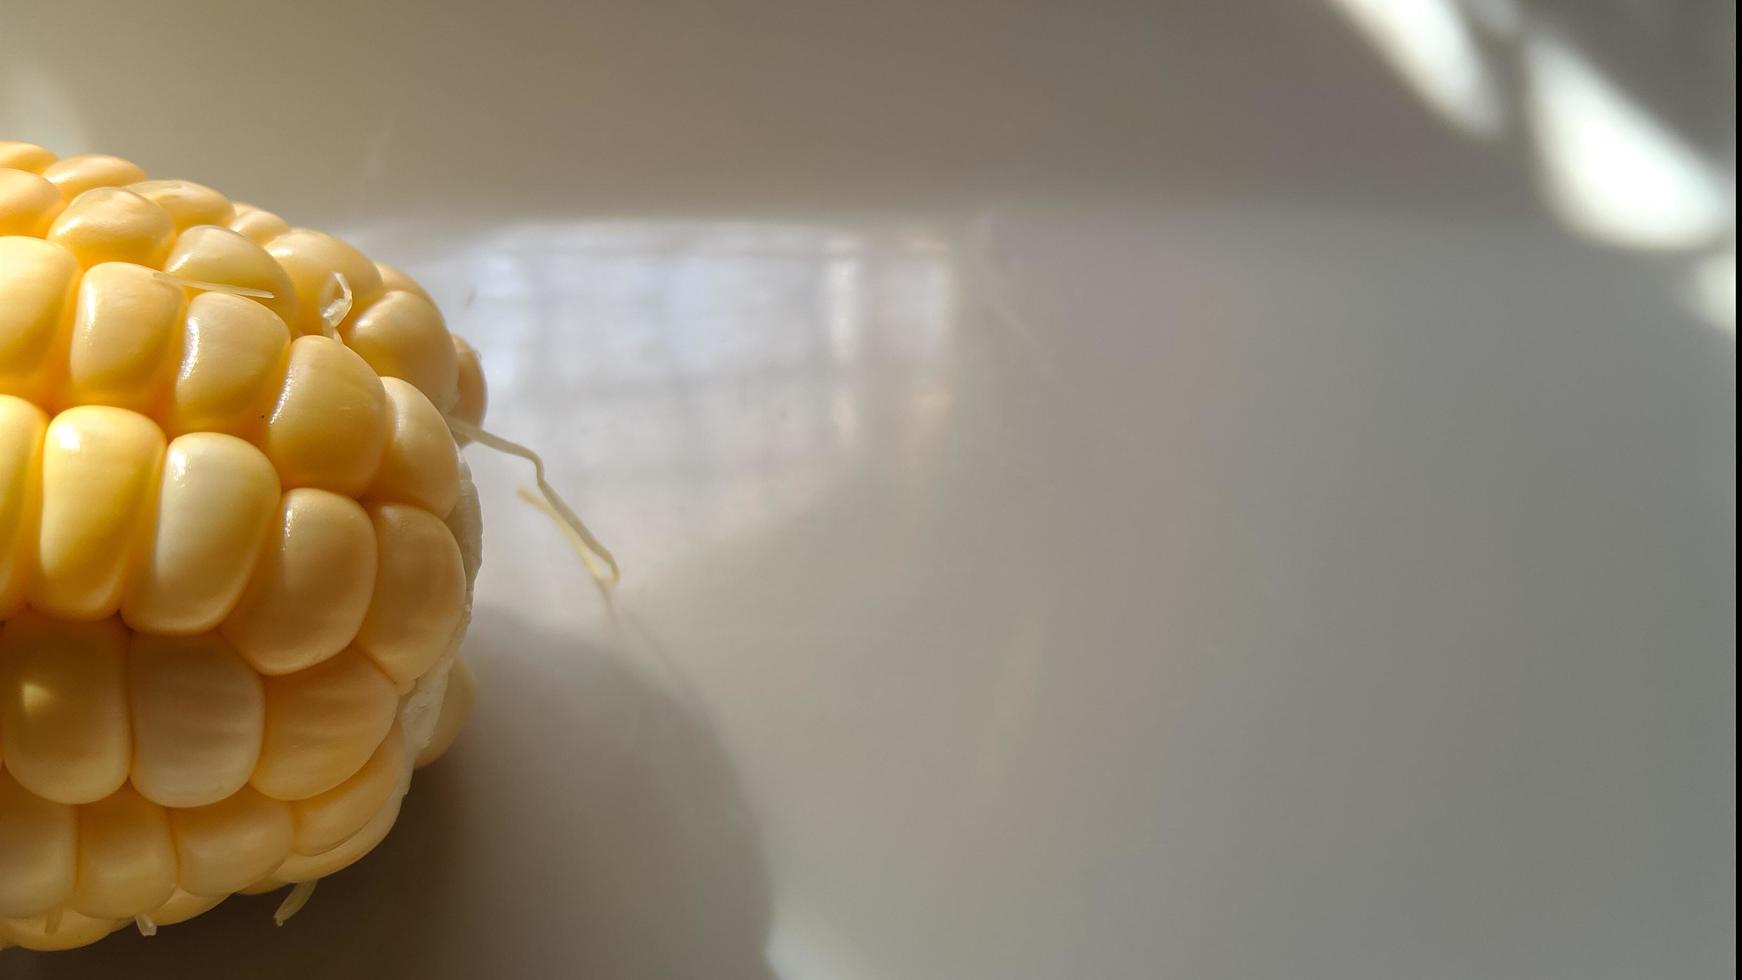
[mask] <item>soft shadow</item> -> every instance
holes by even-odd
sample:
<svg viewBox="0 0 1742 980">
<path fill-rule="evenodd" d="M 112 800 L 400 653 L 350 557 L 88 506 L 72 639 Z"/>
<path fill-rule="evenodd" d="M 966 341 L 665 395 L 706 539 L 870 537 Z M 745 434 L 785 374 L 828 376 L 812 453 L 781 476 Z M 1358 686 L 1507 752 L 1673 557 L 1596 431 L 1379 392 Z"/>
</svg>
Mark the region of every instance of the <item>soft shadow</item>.
<svg viewBox="0 0 1742 980">
<path fill-rule="evenodd" d="M 14 949 L 0 955 L 0 975 L 9 980 L 70 980 L 123 975 L 131 980 L 231 978 L 304 978 L 656 977 L 769 978 L 764 952 L 770 918 L 770 888 L 753 823 L 726 754 L 702 711 L 641 661 L 537 630 L 485 609 L 474 625 L 467 647 L 480 679 L 480 702 L 470 727 L 449 757 L 420 773 L 397 829 L 378 850 L 352 869 L 323 882 L 308 908 L 281 930 L 270 921 L 279 896 L 233 899 L 205 916 L 146 939 L 128 930 L 80 951 L 40 955 Z"/>
</svg>

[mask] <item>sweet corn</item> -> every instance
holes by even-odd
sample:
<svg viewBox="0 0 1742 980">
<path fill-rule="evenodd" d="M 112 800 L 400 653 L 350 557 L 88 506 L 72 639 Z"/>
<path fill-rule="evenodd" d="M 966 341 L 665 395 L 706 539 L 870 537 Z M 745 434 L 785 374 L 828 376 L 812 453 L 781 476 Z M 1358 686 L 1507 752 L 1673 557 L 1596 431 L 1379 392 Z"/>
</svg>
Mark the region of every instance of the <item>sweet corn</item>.
<svg viewBox="0 0 1742 980">
<path fill-rule="evenodd" d="M 477 499 L 447 420 L 480 423 L 485 393 L 476 352 L 449 331 L 427 293 L 400 270 L 374 264 L 352 246 L 185 180 L 152 180 L 127 160 L 94 154 L 61 159 L 31 144 L 0 142 L 0 946 L 70 949 L 133 923 L 146 932 L 199 915 L 230 895 L 313 881 L 359 860 L 391 830 L 415 766 L 434 760 L 451 742 L 471 704 L 471 675 L 456 659 L 478 563 Z"/>
</svg>

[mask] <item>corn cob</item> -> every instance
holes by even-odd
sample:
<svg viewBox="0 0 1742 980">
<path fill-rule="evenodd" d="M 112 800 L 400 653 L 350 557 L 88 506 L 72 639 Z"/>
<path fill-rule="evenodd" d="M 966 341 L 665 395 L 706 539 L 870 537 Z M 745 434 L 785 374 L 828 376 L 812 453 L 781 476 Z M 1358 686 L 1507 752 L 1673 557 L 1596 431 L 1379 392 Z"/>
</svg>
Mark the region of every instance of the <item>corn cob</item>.
<svg viewBox="0 0 1742 980">
<path fill-rule="evenodd" d="M 477 498 L 447 421 L 477 426 L 485 405 L 479 361 L 413 280 L 342 242 L 187 181 L 151 180 L 133 163 L 99 154 L 60 159 L 32 144 L 0 142 L 0 945 L 70 949 L 134 922 L 144 931 L 197 916 L 230 895 L 314 881 L 363 857 L 391 828 L 415 766 L 431 761 L 449 745 L 470 704 L 470 676 L 454 656 L 466 625 L 480 548 Z"/>
</svg>

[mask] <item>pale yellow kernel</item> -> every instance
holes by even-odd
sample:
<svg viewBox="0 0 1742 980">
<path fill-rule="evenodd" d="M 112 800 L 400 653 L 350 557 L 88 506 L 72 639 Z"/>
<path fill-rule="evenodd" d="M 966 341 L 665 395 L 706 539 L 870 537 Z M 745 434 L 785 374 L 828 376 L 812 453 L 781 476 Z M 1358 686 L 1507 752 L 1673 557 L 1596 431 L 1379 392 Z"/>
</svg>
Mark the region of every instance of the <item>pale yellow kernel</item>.
<svg viewBox="0 0 1742 980">
<path fill-rule="evenodd" d="M 164 455 L 154 513 L 148 516 L 146 538 L 132 582 L 122 605 L 122 617 L 133 629 L 155 633 L 185 635 L 214 629 L 229 615 L 243 591 L 278 511 L 281 490 L 275 469 L 257 448 L 233 436 L 206 431 L 182 435 L 171 442 Z"/>
<path fill-rule="evenodd" d="M 291 230 L 288 223 L 276 214 L 241 202 L 235 202 L 235 216 L 228 224 L 229 228 L 237 232 L 255 243 L 263 246 L 267 243 Z"/>
<path fill-rule="evenodd" d="M 147 180 L 131 185 L 128 189 L 156 203 L 169 214 L 179 231 L 197 225 L 224 225 L 234 217 L 234 207 L 225 196 L 209 187 L 194 182 L 174 179 Z"/>
<path fill-rule="evenodd" d="M 300 313 L 297 321 L 291 324 L 293 331 L 302 334 L 322 334 L 326 328 L 321 312 L 332 288 L 335 274 L 342 275 L 352 293 L 354 310 L 365 309 L 383 293 L 382 278 L 372 262 L 352 246 L 330 235 L 307 229 L 293 229 L 265 243 L 266 250 L 286 269 L 297 295 Z"/>
<path fill-rule="evenodd" d="M 295 824 L 289 806 L 246 787 L 230 797 L 208 806 L 171 810 L 172 830 L 180 865 L 180 887 L 188 893 L 201 896 L 226 896 L 270 875 L 290 852 Z"/>
<path fill-rule="evenodd" d="M 271 310 L 288 323 L 297 317 L 297 297 L 284 269 L 259 245 L 237 232 L 213 225 L 196 225 L 183 232 L 177 240 L 164 263 L 163 270 L 182 279 L 236 286 L 270 293 L 271 297 L 258 297 L 255 301 Z"/>
<path fill-rule="evenodd" d="M 273 873 L 273 878 L 284 883 L 298 883 L 317 880 L 339 872 L 364 857 L 383 841 L 396 822 L 403 802 L 403 796 L 396 794 L 355 834 L 340 845 L 318 855 L 291 854 Z"/>
<path fill-rule="evenodd" d="M 148 918 L 158 926 L 167 926 L 184 922 L 203 914 L 221 904 L 229 895 L 199 896 L 186 891 L 178 887 L 167 901 L 148 914 Z"/>
<path fill-rule="evenodd" d="M 472 506 L 456 506 L 444 520 L 461 548 L 468 582 L 474 581 L 481 567 L 483 546 L 482 538 L 483 532 L 481 515 L 476 505 L 476 490 L 468 468 L 462 459 L 462 499 L 471 498 Z"/>
<path fill-rule="evenodd" d="M 290 334 L 283 322 L 269 310 L 250 299 L 218 293 L 202 293 L 190 302 L 184 331 L 180 366 L 174 383 L 166 421 L 167 429 L 176 435 L 193 431 L 214 431 L 256 440 L 263 434 L 268 413 L 277 398 L 287 366 Z"/>
<path fill-rule="evenodd" d="M 326 491 L 303 488 L 286 492 L 243 594 L 220 629 L 242 657 L 263 674 L 285 674 L 311 667 L 339 653 L 353 640 L 366 614 L 376 579 L 377 553 L 373 525 L 365 510 L 352 499 Z"/>
<path fill-rule="evenodd" d="M 88 945 L 131 923 L 127 920 L 93 919 L 71 909 L 58 908 L 51 913 L 22 919 L 0 919 L 0 939 L 22 948 L 45 952 L 69 950 Z"/>
<path fill-rule="evenodd" d="M 476 682 L 472 671 L 464 657 L 457 657 L 450 670 L 438 718 L 430 740 L 419 753 L 415 761 L 417 768 L 429 765 L 439 760 L 451 748 L 472 712 L 476 696 Z"/>
<path fill-rule="evenodd" d="M 0 167 L 21 170 L 39 174 L 56 160 L 55 154 L 43 147 L 33 144 L 16 141 L 0 141 Z"/>
<path fill-rule="evenodd" d="M 459 547 L 445 524 L 427 510 L 402 504 L 385 504 L 373 508 L 372 515 L 379 555 L 377 577 L 370 607 L 356 638 L 356 647 L 369 656 L 404 692 L 449 650 L 465 612 L 466 578 Z"/>
<path fill-rule="evenodd" d="M 34 566 L 40 487 L 40 462 L 42 445 L 48 422 L 46 415 L 32 403 L 9 395 L 0 395 L 0 621 L 8 618 L 18 611 L 25 599 L 25 585 L 30 569 Z"/>
<path fill-rule="evenodd" d="M 46 233 L 52 222 L 65 205 L 56 188 L 39 175 L 22 170 L 0 168 L 0 236 L 12 235 L 41 236 Z"/>
<path fill-rule="evenodd" d="M 10 394 L 43 404 L 53 393 L 64 375 L 67 335 L 80 268 L 76 259 L 62 247 L 33 237 L 0 236 L 0 394 Z"/>
<path fill-rule="evenodd" d="M 392 682 L 366 658 L 354 651 L 347 651 L 307 670 L 266 680 L 266 723 L 261 758 L 250 784 L 268 797 L 288 801 L 306 800 L 332 789 L 359 772 L 379 747 L 394 722 L 398 701 Z"/>
<path fill-rule="evenodd" d="M 131 733 L 125 681 L 126 630 L 114 620 L 85 623 L 61 621 L 26 610 L 0 626 L 0 742 L 6 770 L 28 791 L 56 803 L 81 804 L 101 799 L 116 791 L 126 781 L 131 759 Z"/>
<path fill-rule="evenodd" d="M 485 416 L 487 401 L 487 389 L 479 357 L 475 349 L 466 341 L 457 335 L 453 335 L 452 340 L 456 353 L 457 377 L 457 398 L 451 414 L 474 425 L 481 425 Z"/>
<path fill-rule="evenodd" d="M 62 618 L 88 620 L 110 616 L 119 609 L 132 560 L 142 537 L 142 517 L 149 492 L 155 484 L 165 445 L 162 430 L 145 417 L 128 410 L 103 406 L 80 406 L 61 413 L 48 425 L 43 448 L 41 514 L 35 566 L 27 587 L 30 604 L 45 613 Z"/>
<path fill-rule="evenodd" d="M 312 798 L 291 804 L 297 827 L 292 851 L 303 856 L 320 854 L 340 845 L 359 831 L 385 806 L 393 795 L 403 790 L 410 776 L 410 763 L 402 731 L 395 725 L 375 753 L 359 772 L 335 788 Z"/>
<path fill-rule="evenodd" d="M 77 830 L 76 810 L 69 805 L 48 801 L 20 786 L 9 772 L 0 769 L 0 918 L 23 918 L 42 914 L 60 906 L 72 892 L 76 876 Z"/>
<path fill-rule="evenodd" d="M 174 378 L 185 300 L 183 289 L 165 281 L 145 266 L 113 261 L 91 268 L 80 283 L 72 325 L 66 384 L 62 400 L 65 405 L 109 405 L 153 416 L 160 412 Z"/>
<path fill-rule="evenodd" d="M 237 894 L 250 897 L 263 895 L 284 889 L 288 884 L 269 876 L 265 876 L 236 891 Z"/>
<path fill-rule="evenodd" d="M 171 897 L 177 882 L 177 863 L 166 810 L 125 786 L 110 796 L 81 808 L 79 816 L 79 872 L 70 905 L 75 910 L 92 918 L 129 919 L 155 909 Z"/>
<path fill-rule="evenodd" d="M 429 301 L 414 293 L 398 291 L 388 293 L 353 317 L 341 330 L 341 335 L 347 345 L 361 355 L 380 376 L 403 378 L 419 389 L 441 410 L 451 409 L 458 397 L 456 351 L 440 313 Z"/>
<path fill-rule="evenodd" d="M 442 415 L 422 392 L 400 378 L 384 377 L 382 381 L 389 402 L 390 432 L 386 448 L 368 496 L 372 501 L 414 504 L 443 518 L 451 511 L 459 496 L 459 464 L 457 446 Z"/>
<path fill-rule="evenodd" d="M 101 187 L 118 187 L 143 181 L 148 177 L 143 170 L 129 161 L 109 155 L 92 153 L 65 157 L 43 168 L 42 174 L 59 188 L 63 197 L 70 201 L 86 191 Z"/>
<path fill-rule="evenodd" d="M 141 794 L 160 805 L 179 808 L 211 805 L 232 796 L 246 786 L 258 761 L 264 729 L 264 690 L 259 677 L 217 633 L 188 637 L 164 637 L 135 632 L 131 642 L 128 683 L 134 738 L 131 780 Z"/>
<path fill-rule="evenodd" d="M 175 229 L 169 214 L 154 203 L 127 189 L 118 187 L 100 187 L 85 192 L 72 199 L 51 224 L 47 239 L 67 248 L 85 268 L 109 261 L 129 262 L 156 268 L 162 264 L 174 240 Z"/>
<path fill-rule="evenodd" d="M 384 263 L 376 262 L 376 268 L 381 277 L 384 289 L 388 291 L 405 291 L 415 294 L 433 306 L 434 300 L 418 282 L 398 268 Z"/>
<path fill-rule="evenodd" d="M 351 496 L 359 496 L 369 485 L 379 464 L 388 434 L 387 398 L 379 378 L 364 360 L 335 339 L 306 335 L 293 341 L 283 387 L 269 417 L 262 447 L 277 468 L 285 487 L 318 487 Z"/>
</svg>

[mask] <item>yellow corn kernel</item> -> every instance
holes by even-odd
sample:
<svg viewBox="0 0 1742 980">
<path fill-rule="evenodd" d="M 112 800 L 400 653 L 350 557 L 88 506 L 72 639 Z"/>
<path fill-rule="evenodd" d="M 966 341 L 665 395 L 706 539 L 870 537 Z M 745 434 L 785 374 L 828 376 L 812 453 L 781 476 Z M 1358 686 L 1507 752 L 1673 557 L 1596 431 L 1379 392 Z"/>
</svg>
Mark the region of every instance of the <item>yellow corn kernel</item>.
<svg viewBox="0 0 1742 980">
<path fill-rule="evenodd" d="M 130 185 L 128 189 L 157 204 L 170 215 L 178 232 L 196 225 L 224 225 L 234 217 L 234 208 L 229 200 L 217 191 L 189 180 L 146 180 Z"/>
<path fill-rule="evenodd" d="M 132 745 L 125 679 L 127 631 L 113 620 L 88 623 L 69 622 L 26 611 L 0 625 L 0 753 L 6 769 L 21 786 L 40 797 L 57 803 L 78 804 L 93 802 L 114 793 L 128 778 Z"/>
<path fill-rule="evenodd" d="M 364 656 L 348 650 L 306 671 L 266 679 L 266 721 L 261 757 L 251 781 L 252 787 L 269 797 L 289 802 L 310 799 L 339 785 L 362 769 L 387 735 L 393 723 L 398 702 L 393 683 Z"/>
<path fill-rule="evenodd" d="M 384 291 L 403 291 L 412 293 L 434 306 L 434 301 L 430 295 L 418 282 L 398 268 L 384 263 L 376 262 L 376 268 L 381 277 Z"/>
<path fill-rule="evenodd" d="M 405 786 L 411 772 L 403 734 L 396 724 L 375 753 L 359 772 L 333 789 L 314 797 L 291 804 L 296 826 L 293 848 L 295 854 L 312 856 L 330 851 L 355 835 Z"/>
<path fill-rule="evenodd" d="M 456 353 L 440 312 L 426 299 L 412 292 L 398 291 L 387 293 L 357 314 L 340 329 L 345 344 L 359 353 L 380 376 L 400 378 L 413 384 L 439 408 L 446 410 L 452 407 L 458 397 Z"/>
<path fill-rule="evenodd" d="M 0 768 L 0 919 L 37 916 L 58 907 L 72 893 L 77 871 L 77 814 L 72 806 L 47 800 L 21 787 L 11 774 Z"/>
<path fill-rule="evenodd" d="M 79 816 L 78 875 L 70 905 L 74 910 L 96 919 L 131 919 L 155 909 L 171 898 L 177 883 L 177 864 L 168 818 L 164 809 L 125 786 L 107 798 L 81 807 Z"/>
<path fill-rule="evenodd" d="M 352 642 L 367 613 L 376 579 L 377 547 L 373 525 L 365 510 L 352 499 L 325 491 L 305 488 L 286 492 L 244 592 L 220 629 L 243 658 L 264 675 L 281 675 L 307 669 L 337 654 Z"/>
<path fill-rule="evenodd" d="M 135 633 L 130 647 L 128 685 L 134 739 L 131 781 L 144 797 L 167 807 L 195 807 L 218 803 L 245 788 L 258 762 L 264 729 L 264 689 L 260 677 L 216 634 L 177 638 Z"/>
<path fill-rule="evenodd" d="M 318 855 L 291 854 L 271 875 L 274 880 L 286 883 L 297 883 L 316 880 L 336 873 L 348 867 L 375 848 L 388 834 L 397 820 L 404 797 L 396 795 L 355 834 L 339 845 Z"/>
<path fill-rule="evenodd" d="M 54 220 L 47 235 L 48 240 L 64 247 L 86 268 L 105 262 L 129 262 L 158 268 L 168 253 L 176 232 L 171 216 L 155 203 L 125 188 L 99 187 L 74 197 Z"/>
<path fill-rule="evenodd" d="M 367 489 L 378 467 L 388 435 L 387 399 L 380 379 L 363 359 L 333 338 L 306 335 L 292 342 L 284 385 L 268 419 L 262 446 L 287 487 L 318 487 L 353 497 Z"/>
<path fill-rule="evenodd" d="M 45 148 L 34 144 L 15 141 L 0 141 L 0 167 L 21 170 L 38 174 L 56 160 L 55 154 Z"/>
<path fill-rule="evenodd" d="M 39 175 L 22 170 L 0 168 L 0 236 L 9 235 L 42 236 L 64 206 L 57 188 Z"/>
<path fill-rule="evenodd" d="M 363 310 L 373 303 L 383 292 L 381 277 L 374 264 L 350 245 L 332 236 L 306 229 L 292 229 L 264 243 L 267 250 L 285 269 L 296 293 L 300 310 L 298 320 L 290 325 L 299 334 L 322 334 L 328 326 L 322 319 L 322 310 L 331 295 L 335 275 L 342 275 L 352 295 L 352 310 Z"/>
<path fill-rule="evenodd" d="M 54 391 L 63 376 L 67 321 L 71 315 L 80 268 L 73 256 L 60 246 L 34 238 L 12 236 L 0 238 L 0 394 L 14 395 L 43 404 Z"/>
<path fill-rule="evenodd" d="M 109 405 L 153 416 L 165 400 L 174 377 L 176 348 L 179 341 L 185 298 L 182 290 L 144 266 L 113 261 L 91 268 L 80 283 L 73 319 L 64 399 L 70 405 Z"/>
<path fill-rule="evenodd" d="M 372 516 L 379 557 L 372 602 L 356 638 L 356 647 L 370 657 L 404 692 L 448 650 L 465 610 L 466 577 L 458 545 L 445 523 L 427 511 L 403 504 L 386 504 L 375 507 Z"/>
<path fill-rule="evenodd" d="M 72 909 L 56 909 L 53 913 L 24 919 L 0 919 L 0 939 L 23 948 L 45 952 L 75 949 L 92 943 L 131 923 L 126 920 L 92 919 Z"/>
<path fill-rule="evenodd" d="M 456 353 L 457 379 L 457 397 L 452 413 L 457 417 L 474 425 L 481 425 L 485 416 L 487 401 L 487 391 L 480 360 L 476 351 L 461 337 L 454 335 L 452 340 Z"/>
<path fill-rule="evenodd" d="M 234 202 L 234 216 L 227 226 L 262 247 L 275 238 L 287 233 L 291 230 L 289 224 L 278 215 L 241 202 Z"/>
<path fill-rule="evenodd" d="M 206 806 L 171 810 L 172 831 L 180 866 L 180 888 L 195 896 L 225 896 L 239 891 L 275 871 L 290 852 L 294 834 L 294 821 L 288 804 L 267 797 L 248 787 L 227 798 Z"/>
<path fill-rule="evenodd" d="M 442 415 L 422 392 L 399 378 L 385 377 L 381 379 L 388 399 L 390 424 L 388 441 L 368 496 L 374 501 L 412 504 L 445 518 L 459 498 L 459 463 L 455 442 Z"/>
<path fill-rule="evenodd" d="M 172 440 L 164 455 L 154 514 L 148 514 L 146 535 L 134 576 L 122 605 L 122 617 L 133 629 L 158 634 L 185 635 L 215 629 L 236 606 L 279 509 L 280 485 L 272 465 L 257 448 L 231 435 L 196 431 Z"/>
<path fill-rule="evenodd" d="M 259 245 L 235 231 L 212 225 L 197 225 L 182 232 L 164 263 L 163 270 L 181 279 L 241 287 L 271 294 L 254 298 L 287 322 L 294 322 L 297 316 L 296 294 L 284 269 Z"/>
<path fill-rule="evenodd" d="M 147 918 L 156 926 L 164 926 L 178 924 L 203 914 L 220 904 L 229 895 L 201 896 L 185 891 L 178 886 L 167 901 L 148 914 Z"/>
<path fill-rule="evenodd" d="M 264 431 L 267 415 L 277 397 L 287 366 L 290 335 L 287 326 L 270 310 L 245 298 L 219 293 L 203 293 L 190 301 L 183 337 L 181 360 L 165 421 L 170 432 L 179 434 L 196 431 L 220 432 L 252 439 Z"/>
<path fill-rule="evenodd" d="M 132 411 L 104 406 L 81 406 L 64 411 L 48 425 L 43 448 L 41 513 L 35 569 L 26 591 L 33 606 L 46 614 L 71 619 L 98 619 L 118 611 L 140 531 L 146 494 L 155 483 L 165 446 L 163 433 L 152 421 Z"/>
<path fill-rule="evenodd" d="M 464 656 L 455 659 L 449 674 L 436 725 L 429 740 L 415 760 L 415 766 L 420 768 L 432 764 L 442 758 L 456 740 L 473 709 L 476 696 L 475 677 Z"/>
<path fill-rule="evenodd" d="M 76 155 L 63 158 L 43 168 L 42 174 L 58 187 L 63 197 L 70 201 L 89 190 L 102 187 L 117 187 L 146 180 L 146 174 L 135 164 L 114 156 L 93 153 Z"/>
<path fill-rule="evenodd" d="M 47 427 L 47 416 L 32 403 L 9 395 L 0 395 L 0 621 L 15 614 L 24 601 L 26 577 L 33 566 L 40 494 L 40 462 L 43 438 Z"/>
</svg>

